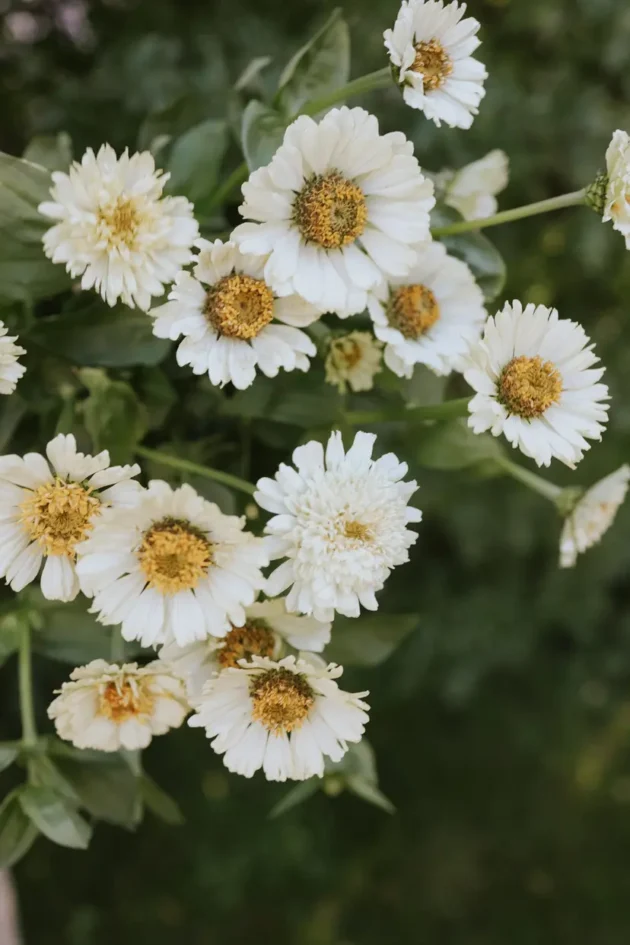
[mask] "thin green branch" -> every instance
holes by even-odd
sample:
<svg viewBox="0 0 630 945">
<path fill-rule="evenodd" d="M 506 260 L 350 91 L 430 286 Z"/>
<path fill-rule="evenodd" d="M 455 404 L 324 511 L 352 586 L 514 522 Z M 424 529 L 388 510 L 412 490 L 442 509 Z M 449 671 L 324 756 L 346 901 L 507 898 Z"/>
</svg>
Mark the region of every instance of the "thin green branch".
<svg viewBox="0 0 630 945">
<path fill-rule="evenodd" d="M 372 91 L 379 88 L 383 88 L 391 85 L 393 81 L 389 66 L 376 71 L 357 78 L 326 95 L 308 102 L 298 114 L 315 115 L 324 110 L 338 104 L 343 103 L 346 99 Z M 297 113 L 291 120 L 298 117 Z"/>
<path fill-rule="evenodd" d="M 22 622 L 18 659 L 19 698 L 22 727 L 22 742 L 25 748 L 33 748 L 37 743 L 37 733 L 34 714 L 32 672 L 31 645 L 31 627 L 26 619 Z"/>
<path fill-rule="evenodd" d="M 136 453 L 140 456 L 158 463 L 195 475 L 202 476 L 243 492 L 249 495 L 253 495 L 256 487 L 251 483 L 235 475 L 157 450 L 142 446 L 137 446 Z"/>
<path fill-rule="evenodd" d="M 564 491 L 562 488 L 544 479 L 540 476 L 518 464 L 504 457 L 496 461 L 504 471 L 513 478 L 519 481 L 527 487 L 548 499 L 557 505 L 560 498 Z"/>
<path fill-rule="evenodd" d="M 509 210 L 503 211 L 484 219 L 464 220 L 432 229 L 432 234 L 435 238 L 488 228 L 528 217 L 578 205 L 585 203 L 586 189 L 541 201 Z"/>
</svg>

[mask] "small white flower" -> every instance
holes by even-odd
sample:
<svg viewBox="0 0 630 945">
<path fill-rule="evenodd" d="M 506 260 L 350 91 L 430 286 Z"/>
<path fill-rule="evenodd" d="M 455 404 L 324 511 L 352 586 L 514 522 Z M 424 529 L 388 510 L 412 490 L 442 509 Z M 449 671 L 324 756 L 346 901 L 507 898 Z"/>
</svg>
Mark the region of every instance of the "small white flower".
<svg viewBox="0 0 630 945">
<path fill-rule="evenodd" d="M 44 250 L 54 263 L 63 263 L 72 278 L 82 276 L 81 287 L 87 289 L 95 288 L 111 307 L 120 299 L 127 305 L 148 309 L 152 296 L 162 295 L 164 288 L 191 259 L 191 248 L 198 235 L 198 226 L 194 218 L 192 204 L 183 197 L 162 197 L 163 188 L 170 175 L 156 171 L 154 159 L 150 152 L 135 153 L 130 157 L 126 149 L 119 159 L 111 146 L 103 145 L 96 156 L 89 148 L 79 162 L 74 162 L 68 173 L 53 172 L 52 200 L 40 204 L 39 212 L 57 222 L 44 234 Z"/>
<path fill-rule="evenodd" d="M 246 619 L 244 607 L 252 604 L 264 581 L 260 569 L 268 560 L 263 541 L 243 531 L 245 519 L 223 514 L 215 504 L 203 499 L 187 484 L 174 489 L 164 481 L 153 480 L 134 508 L 123 513 L 105 512 L 93 533 L 77 549 L 79 556 L 77 570 L 83 592 L 95 598 L 91 609 L 103 624 L 121 624 L 122 636 L 128 640 L 138 639 L 145 647 L 176 641 L 180 647 L 211 635 L 224 636 L 232 625 L 242 626 Z"/>
<path fill-rule="evenodd" d="M 283 143 L 269 164 L 253 172 L 243 187 L 244 202 L 240 209 L 243 216 L 251 222 L 238 226 L 231 236 L 243 252 L 269 256 L 264 269 L 264 280 L 280 295 L 298 294 L 323 311 L 335 312 L 344 317 L 364 311 L 367 293 L 386 275 L 405 276 L 416 258 L 411 245 L 429 237 L 429 213 L 434 204 L 433 183 L 424 177 L 413 153 L 413 145 L 399 132 L 380 135 L 377 119 L 361 108 L 332 109 L 319 123 L 302 115 L 287 128 Z"/>
<path fill-rule="evenodd" d="M 296 294 L 278 298 L 264 280 L 265 257 L 242 254 L 233 242 L 198 240 L 197 244 L 202 250 L 197 259 L 193 275 L 184 271 L 178 273 L 167 303 L 149 312 L 154 319 L 153 333 L 159 337 L 174 340 L 185 335 L 177 350 L 177 364 L 191 366 L 195 374 L 208 374 L 211 383 L 221 386 L 230 381 L 240 390 L 253 384 L 257 365 L 267 377 L 276 377 L 280 369 L 308 371 L 310 358 L 316 354 L 315 344 L 301 329 L 320 317 L 321 312 Z"/>
<path fill-rule="evenodd" d="M 349 387 L 353 392 L 372 390 L 374 383 L 374 376 L 381 371 L 382 353 L 382 344 L 368 331 L 354 331 L 331 340 L 325 360 L 326 381 L 337 388 L 344 395 Z"/>
<path fill-rule="evenodd" d="M 57 697 L 48 708 L 49 718 L 53 719 L 59 737 L 69 741 L 79 748 L 113 752 L 121 749 L 132 750 L 147 748 L 154 735 L 160 735 L 181 725 L 189 710 L 182 681 L 171 674 L 167 666 L 158 659 L 141 668 L 135 662 L 121 666 L 98 659 L 72 671 L 69 682 L 63 684 Z"/>
<path fill-rule="evenodd" d="M 280 661 L 257 657 L 238 668 L 225 669 L 207 685 L 196 715 L 189 720 L 189 726 L 204 728 L 215 752 L 223 755 L 227 769 L 250 778 L 261 767 L 267 779 L 275 781 L 302 780 L 324 774 L 324 757 L 339 762 L 348 748 L 347 742 L 360 742 L 368 717 L 368 705 L 362 701 L 367 692 L 350 694 L 340 689 L 335 681 L 342 673 L 342 668 L 333 664 L 326 667 L 290 656 Z"/>
<path fill-rule="evenodd" d="M 457 171 L 449 181 L 444 199 L 446 204 L 457 210 L 465 220 L 481 219 L 494 215 L 497 211 L 498 205 L 496 197 L 508 184 L 509 163 L 507 156 L 502 150 L 493 150 L 479 160 L 471 163 Z"/>
<path fill-rule="evenodd" d="M 4 323 L 0 320 L 0 394 L 7 395 L 13 393 L 19 380 L 26 372 L 26 368 L 18 362 L 18 358 L 26 353 L 25 349 L 14 344 L 18 336 L 8 337 L 8 330 Z"/>
<path fill-rule="evenodd" d="M 182 648 L 173 643 L 161 648 L 160 658 L 171 667 L 172 672 L 184 680 L 190 705 L 199 705 L 204 685 L 223 669 L 240 666 L 240 660 L 250 660 L 254 655 L 278 659 L 283 655 L 284 641 L 299 651 L 321 652 L 330 640 L 331 622 L 320 622 L 313 618 L 288 613 L 284 598 L 255 603 L 246 609 L 246 623 L 241 627 L 232 627 L 223 639 L 214 638 L 194 643 Z"/>
<path fill-rule="evenodd" d="M 604 222 L 612 221 L 614 229 L 621 233 L 625 237 L 626 247 L 630 250 L 630 138 L 625 131 L 615 130 L 606 154 L 608 180 L 603 218 Z"/>
<path fill-rule="evenodd" d="M 476 393 L 469 405 L 469 425 L 476 434 L 490 430 L 495 437 L 503 433 L 510 443 L 538 464 L 548 466 L 553 456 L 573 468 L 590 446 L 586 438 L 600 440 L 607 418 L 608 387 L 600 382 L 605 369 L 593 367 L 598 361 L 583 327 L 569 320 L 560 319 L 556 310 L 530 304 L 524 309 L 520 302 L 512 302 L 486 323 L 483 338 L 469 350 L 464 376 Z"/>
<path fill-rule="evenodd" d="M 416 363 L 423 363 L 440 376 L 459 368 L 461 359 L 471 344 L 480 338 L 483 324 L 487 316 L 483 295 L 466 263 L 448 255 L 443 244 L 435 242 L 418 246 L 418 261 L 405 279 L 395 279 L 381 285 L 368 297 L 368 308 L 373 321 L 376 336 L 386 344 L 384 359 L 388 367 L 400 377 L 411 377 Z"/>
<path fill-rule="evenodd" d="M 579 554 L 584 552 L 599 542 L 614 520 L 618 510 L 625 498 L 630 480 L 630 466 L 624 465 L 597 483 L 583 494 L 564 522 L 560 543 L 560 567 L 566 568 L 575 566 Z"/>
<path fill-rule="evenodd" d="M 35 579 L 45 561 L 40 583 L 42 592 L 46 599 L 72 601 L 80 591 L 75 565 L 77 545 L 92 531 L 107 506 L 126 508 L 135 502 L 144 489 L 132 479 L 140 472 L 140 466 L 110 466 L 109 454 L 106 450 L 94 456 L 77 453 L 75 436 L 59 434 L 46 447 L 47 461 L 41 454 L 29 453 L 24 456 L 8 455 L 0 456 L 0 574 L 16 593 Z"/>
<path fill-rule="evenodd" d="M 441 0 L 403 0 L 393 29 L 384 32 L 385 44 L 403 90 L 404 101 L 410 106 L 419 109 L 439 126 L 442 120 L 451 127 L 470 128 L 485 92 L 484 85 L 487 74 L 485 67 L 471 55 L 481 45 L 477 35 L 480 25 L 474 18 L 463 19 L 467 5 L 454 2 L 444 4 Z"/>
<path fill-rule="evenodd" d="M 323 621 L 331 620 L 335 611 L 351 617 L 359 616 L 360 605 L 374 611 L 378 606 L 375 593 L 382 588 L 393 567 L 408 560 L 408 549 L 418 538 L 406 525 L 421 520 L 421 511 L 406 504 L 417 488 L 416 481 L 402 482 L 408 468 L 391 453 L 372 460 L 375 435 L 358 432 L 351 448 L 345 454 L 340 433 L 335 431 L 330 437 L 325 454 L 321 443 L 312 441 L 294 450 L 293 459 L 297 470 L 282 463 L 274 479 L 259 479 L 256 499 L 260 506 L 275 515 L 266 525 L 267 545 L 271 559 L 288 558 L 267 579 L 266 594 L 277 596 L 290 587 L 287 602 L 288 610 L 312 615 Z"/>
</svg>

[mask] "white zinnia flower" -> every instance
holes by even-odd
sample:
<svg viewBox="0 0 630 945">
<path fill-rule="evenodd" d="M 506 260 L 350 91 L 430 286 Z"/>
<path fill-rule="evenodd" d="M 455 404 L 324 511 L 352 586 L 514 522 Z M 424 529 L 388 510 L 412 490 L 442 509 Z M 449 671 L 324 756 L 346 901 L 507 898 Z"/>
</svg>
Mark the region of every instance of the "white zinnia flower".
<svg viewBox="0 0 630 945">
<path fill-rule="evenodd" d="M 204 728 L 214 750 L 223 755 L 227 770 L 250 777 L 262 766 L 266 779 L 275 781 L 300 780 L 324 775 L 324 757 L 339 762 L 347 750 L 347 742 L 360 742 L 368 717 L 368 705 L 362 701 L 367 692 L 350 694 L 340 689 L 335 681 L 342 673 L 342 668 L 333 664 L 326 667 L 290 656 L 278 661 L 257 657 L 238 668 L 225 669 L 207 685 L 196 715 L 189 720 L 189 726 Z"/>
<path fill-rule="evenodd" d="M 470 349 L 463 376 L 477 393 L 469 403 L 469 425 L 476 434 L 490 430 L 495 437 L 503 433 L 510 443 L 540 465 L 548 466 L 554 456 L 573 469 L 590 445 L 585 439 L 600 439 L 607 420 L 608 387 L 600 382 L 605 369 L 593 367 L 598 361 L 583 327 L 569 320 L 560 319 L 556 310 L 530 304 L 525 309 L 516 301 L 507 305 L 493 318 L 488 318 L 482 339 Z"/>
<path fill-rule="evenodd" d="M 413 153 L 413 145 L 399 132 L 380 135 L 377 119 L 361 108 L 332 109 L 319 123 L 302 115 L 287 128 L 283 143 L 267 166 L 254 171 L 243 187 L 244 202 L 240 209 L 243 216 L 253 222 L 242 224 L 231 235 L 243 252 L 269 256 L 264 269 L 265 280 L 280 296 L 296 293 L 324 311 L 336 312 L 343 317 L 364 311 L 367 293 L 386 275 L 404 276 L 416 259 L 412 244 L 429 237 L 429 213 L 434 204 L 433 183 L 424 177 Z"/>
<path fill-rule="evenodd" d="M 419 109 L 439 126 L 442 120 L 451 127 L 470 128 L 485 92 L 483 84 L 488 75 L 484 65 L 471 56 L 481 43 L 476 34 L 481 24 L 473 18 L 463 19 L 467 5 L 454 2 L 444 4 L 441 0 L 403 0 L 393 29 L 384 32 L 385 44 L 403 90 L 404 101 L 410 106 Z"/>
<path fill-rule="evenodd" d="M 72 671 L 69 682 L 63 684 L 56 699 L 49 705 L 48 714 L 54 721 L 58 736 L 69 741 L 79 748 L 113 752 L 121 749 L 132 750 L 147 748 L 154 735 L 160 735 L 181 725 L 189 710 L 182 681 L 171 674 L 167 666 L 158 659 L 141 668 L 135 663 L 120 665 L 108 664 L 104 659 L 97 659 Z"/>
<path fill-rule="evenodd" d="M 434 242 L 418 246 L 418 260 L 407 277 L 381 284 L 368 298 L 368 308 L 373 321 L 376 336 L 386 344 L 384 359 L 388 367 L 400 377 L 411 377 L 416 363 L 423 363 L 440 376 L 447 374 L 458 367 L 470 344 L 478 340 L 486 317 L 483 294 L 466 263 L 448 255 L 442 243 Z"/>
<path fill-rule="evenodd" d="M 46 599 L 72 601 L 80 591 L 75 565 L 77 545 L 92 531 L 107 506 L 125 508 L 133 504 L 143 492 L 141 485 L 132 479 L 141 471 L 139 465 L 111 466 L 108 450 L 92 456 L 77 452 L 75 436 L 59 434 L 46 447 L 47 460 L 38 453 L 27 453 L 24 457 L 10 455 L 0 456 L 0 574 L 16 593 L 37 578 L 43 559 L 45 563 L 41 577 L 41 590 Z"/>
<path fill-rule="evenodd" d="M 573 567 L 577 560 L 578 555 L 598 543 L 612 524 L 619 508 L 625 499 L 630 479 L 630 466 L 624 465 L 597 483 L 583 494 L 565 520 L 560 541 L 560 566 L 564 568 Z"/>
<path fill-rule="evenodd" d="M 313 441 L 297 448 L 292 455 L 297 470 L 282 463 L 274 479 L 259 479 L 256 499 L 260 506 L 275 515 L 266 526 L 268 550 L 272 559 L 287 558 L 267 579 L 266 593 L 275 597 L 290 587 L 287 602 L 288 610 L 313 615 L 320 620 L 331 620 L 335 611 L 351 617 L 359 616 L 360 605 L 370 610 L 378 609 L 375 593 L 382 588 L 393 567 L 408 560 L 408 549 L 418 538 L 406 525 L 421 521 L 421 511 L 406 504 L 417 488 L 416 481 L 402 482 L 408 467 L 390 453 L 373 461 L 372 453 L 375 435 L 358 432 L 351 448 L 345 454 L 340 433 L 335 431 L 329 439 L 325 454 L 321 443 Z"/>
<path fill-rule="evenodd" d="M 193 216 L 193 205 L 184 197 L 162 197 L 163 188 L 170 175 L 156 171 L 154 159 L 150 152 L 135 153 L 130 157 L 126 149 L 119 159 L 111 146 L 103 145 L 96 156 L 91 148 L 85 152 L 80 163 L 75 161 L 67 174 L 59 171 L 53 172 L 52 200 L 40 204 L 39 212 L 57 222 L 44 234 L 44 250 L 54 263 L 63 263 L 72 277 L 82 276 L 81 287 L 86 290 L 94 287 L 111 307 L 120 299 L 127 305 L 148 309 L 152 296 L 162 295 L 164 287 L 191 258 L 191 247 L 198 235 L 198 226 Z"/>
<path fill-rule="evenodd" d="M 321 622 L 309 617 L 288 613 L 284 599 L 275 599 L 255 603 L 246 609 L 246 624 L 241 627 L 232 627 L 223 639 L 214 638 L 194 643 L 182 648 L 173 643 L 161 648 L 160 658 L 167 663 L 175 674 L 184 680 L 191 705 L 199 704 L 204 686 L 217 672 L 229 667 L 239 667 L 239 660 L 248 660 L 255 656 L 277 659 L 283 655 L 284 641 L 297 650 L 304 651 L 321 652 L 330 640 L 331 622 Z"/>
<path fill-rule="evenodd" d="M 25 349 L 15 344 L 17 336 L 8 337 L 8 330 L 4 322 L 0 320 L 0 394 L 7 395 L 13 393 L 19 380 L 26 372 L 26 368 L 18 362 L 18 358 L 26 353 Z"/>
<path fill-rule="evenodd" d="M 187 483 L 175 489 L 165 482 L 153 480 L 134 508 L 122 513 L 106 512 L 90 537 L 78 547 L 79 559 L 77 567 L 83 592 L 94 597 L 92 609 L 103 624 L 121 624 L 122 636 L 128 640 L 138 639 L 143 646 L 154 646 L 175 640 L 180 647 L 210 635 L 223 636 L 232 625 L 242 626 L 246 619 L 244 606 L 251 605 L 264 582 L 260 569 L 268 560 L 263 541 L 243 531 L 245 519 L 223 514 L 215 504 L 202 498 Z"/>
<path fill-rule="evenodd" d="M 495 196 L 507 187 L 509 164 L 507 155 L 501 150 L 493 150 L 479 160 L 465 166 L 455 173 L 449 181 L 444 199 L 447 205 L 457 210 L 465 220 L 482 219 L 493 215 L 497 212 L 498 204 Z"/>
<path fill-rule="evenodd" d="M 330 342 L 325 362 L 326 381 L 337 388 L 341 394 L 347 393 L 348 386 L 353 392 L 372 390 L 374 382 L 374 376 L 381 371 L 382 353 L 382 343 L 375 339 L 371 332 L 361 331 L 354 331 L 344 335 L 334 338 Z"/>
<path fill-rule="evenodd" d="M 606 154 L 607 172 L 608 178 L 603 218 L 604 222 L 612 221 L 614 229 L 621 233 L 625 237 L 626 247 L 630 250 L 630 138 L 625 131 L 615 130 Z"/>
<path fill-rule="evenodd" d="M 253 384 L 257 365 L 267 377 L 276 377 L 279 370 L 309 370 L 309 357 L 316 354 L 315 344 L 301 329 L 320 317 L 321 311 L 296 295 L 278 298 L 264 280 L 265 257 L 244 255 L 233 242 L 198 240 L 197 244 L 201 249 L 192 275 L 184 270 L 178 274 L 167 303 L 149 312 L 154 319 L 153 333 L 159 337 L 174 340 L 185 335 L 177 350 L 177 364 L 191 366 L 195 374 L 208 373 L 211 383 L 222 386 L 230 381 L 240 390 Z"/>
</svg>

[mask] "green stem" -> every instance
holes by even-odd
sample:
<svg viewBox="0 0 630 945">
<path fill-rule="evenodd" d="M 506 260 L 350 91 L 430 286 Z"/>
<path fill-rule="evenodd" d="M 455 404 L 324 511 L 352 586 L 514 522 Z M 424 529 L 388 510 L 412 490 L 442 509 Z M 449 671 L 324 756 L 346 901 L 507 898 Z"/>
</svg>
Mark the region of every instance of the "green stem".
<svg viewBox="0 0 630 945">
<path fill-rule="evenodd" d="M 384 68 L 357 78 L 328 94 L 315 99 L 307 103 L 298 114 L 315 115 L 324 110 L 342 102 L 349 98 L 366 93 L 373 90 L 391 85 L 393 81 L 390 67 Z"/>
<path fill-rule="evenodd" d="M 125 657 L 125 642 L 123 638 L 119 627 L 113 627 L 110 642 L 110 658 L 113 663 L 124 663 Z"/>
<path fill-rule="evenodd" d="M 522 483 L 529 488 L 548 499 L 557 505 L 560 496 L 564 490 L 560 487 L 544 479 L 535 473 L 504 457 L 496 461 L 506 473 Z"/>
<path fill-rule="evenodd" d="M 249 175 L 249 171 L 247 163 L 243 161 L 226 179 L 216 190 L 204 208 L 204 212 L 208 216 L 219 206 L 223 203 L 224 199 L 230 196 L 234 190 L 242 185 Z"/>
<path fill-rule="evenodd" d="M 34 713 L 33 696 L 30 627 L 27 621 L 24 621 L 21 634 L 18 657 L 19 695 L 22 729 L 22 742 L 25 748 L 33 748 L 37 743 L 37 733 Z"/>
<path fill-rule="evenodd" d="M 484 219 L 464 220 L 432 229 L 432 234 L 435 238 L 488 228 L 528 217 L 582 204 L 585 203 L 586 189 L 559 196 L 520 207 L 500 212 Z"/>
<path fill-rule="evenodd" d="M 418 421 L 444 420 L 467 416 L 468 410 L 469 397 L 447 401 L 437 404 L 424 405 L 394 410 L 388 410 L 349 412 L 345 415 L 346 420 L 352 425 L 380 423 L 386 421 L 403 421 L 410 419 Z"/>
<path fill-rule="evenodd" d="M 167 453 L 142 446 L 137 446 L 136 453 L 140 456 L 153 461 L 194 475 L 198 475 L 218 482 L 251 495 L 255 493 L 255 486 L 241 478 L 229 473 L 199 464 L 189 460 L 171 455 Z"/>
</svg>

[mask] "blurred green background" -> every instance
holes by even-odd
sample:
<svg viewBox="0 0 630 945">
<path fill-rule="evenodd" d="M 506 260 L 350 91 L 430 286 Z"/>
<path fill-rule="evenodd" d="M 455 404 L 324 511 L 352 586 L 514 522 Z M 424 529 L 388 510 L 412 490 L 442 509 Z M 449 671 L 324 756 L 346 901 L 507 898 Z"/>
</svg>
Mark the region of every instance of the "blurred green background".
<svg viewBox="0 0 630 945">
<path fill-rule="evenodd" d="M 174 829 L 149 818 L 135 835 L 101 824 L 88 855 L 39 842 L 15 871 L 27 945 L 169 945 L 176 938 L 187 945 L 289 945 L 619 945 L 630 933 L 630 503 L 604 542 L 567 574 L 556 570 L 559 524 L 552 506 L 514 482 L 474 480 L 464 472 L 420 472 L 425 519 L 411 565 L 398 569 L 387 588 L 385 608 L 419 614 L 419 627 L 378 671 L 350 674 L 350 686 L 372 689 L 373 718 L 369 730 L 384 791 L 398 809 L 391 817 L 351 796 L 317 796 L 275 821 L 267 814 L 287 788 L 230 776 L 199 735 L 186 730 L 155 742 L 147 754 L 147 768 L 181 802 L 188 824 Z M 19 155 L 33 134 L 69 131 L 77 154 L 88 145 L 134 146 L 146 115 L 184 102 L 202 118 L 225 115 L 229 88 L 252 57 L 273 56 L 270 78 L 331 8 L 315 0 L 137 0 L 0 0 L 0 149 Z M 464 164 L 499 146 L 511 157 L 511 181 L 501 205 L 511 206 L 579 188 L 599 170 L 612 129 L 630 127 L 630 9 L 624 0 L 471 0 L 468 10 L 482 22 L 481 57 L 490 73 L 480 115 L 469 132 L 439 129 L 405 107 L 394 88 L 366 100 L 387 129 L 401 128 L 414 140 L 421 164 L 432 170 Z M 550 304 L 587 327 L 606 366 L 613 399 L 610 429 L 574 475 L 586 485 L 630 459 L 630 267 L 622 239 L 587 211 L 567 211 L 491 231 L 509 266 L 505 297 Z M 352 28 L 353 76 L 385 65 L 381 34 L 396 18 L 396 0 L 349 0 L 341 5 Z M 11 668 L 3 677 L 5 708 L 15 700 Z M 566 483 L 571 475 L 552 466 L 551 477 Z"/>
</svg>

